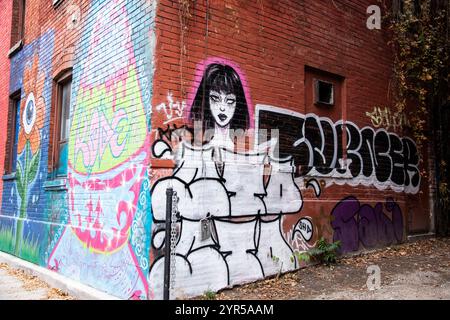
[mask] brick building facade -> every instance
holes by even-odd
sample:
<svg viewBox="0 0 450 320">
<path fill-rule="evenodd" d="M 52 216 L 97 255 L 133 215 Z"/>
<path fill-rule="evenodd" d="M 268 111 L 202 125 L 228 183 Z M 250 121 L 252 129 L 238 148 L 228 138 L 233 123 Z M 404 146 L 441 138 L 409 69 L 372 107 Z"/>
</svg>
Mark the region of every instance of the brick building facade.
<svg viewBox="0 0 450 320">
<path fill-rule="evenodd" d="M 0 50 L 1 54 L 0 59 L 0 105 L 4 113 L 8 109 L 9 103 L 9 70 L 10 62 L 8 57 L 8 53 L 11 47 L 12 6 L 12 2 L 7 0 L 0 8 L 0 16 L 4 17 L 0 23 L 0 28 L 5 33 L 0 42 Z M 3 163 L 5 156 L 6 135 L 1 135 L 0 140 L 0 166 L 2 169 L 4 165 Z M 0 120 L 0 132 L 7 132 L 7 117 L 2 117 Z M 0 179 L 0 202 L 1 200 L 1 196 L 3 189 L 3 181 Z M 2 108 L 6 107 L 6 109 Z"/>
<path fill-rule="evenodd" d="M 1 43 L 0 106 L 5 116 L 0 128 L 9 142 L 0 146 L 5 158 L 0 223 L 0 249 L 123 299 L 159 299 L 163 297 L 166 189 L 177 191 L 179 214 L 174 225 L 176 232 L 172 297 L 192 296 L 288 271 L 305 265 L 293 255 L 313 247 L 318 239 L 341 240 L 343 253 L 403 242 L 409 234 L 433 231 L 428 177 L 430 173 L 426 152 L 420 153 L 410 136 L 407 115 L 396 113 L 389 98 L 392 61 L 385 30 L 370 30 L 366 27 L 368 0 L 323 2 L 311 1 L 234 1 L 26 0 L 24 8 L 24 31 L 21 39 Z M 2 17 L 14 17 L 20 1 L 1 0 Z M 16 118 L 17 140 L 12 135 L 11 122 Z M 8 59 L 8 51 L 21 40 Z"/>
</svg>

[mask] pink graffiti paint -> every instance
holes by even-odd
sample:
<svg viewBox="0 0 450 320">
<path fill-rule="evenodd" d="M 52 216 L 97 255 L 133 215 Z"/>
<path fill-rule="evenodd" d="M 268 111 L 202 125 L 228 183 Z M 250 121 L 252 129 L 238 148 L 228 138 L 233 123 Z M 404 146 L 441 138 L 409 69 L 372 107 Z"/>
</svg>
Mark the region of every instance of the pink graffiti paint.
<svg viewBox="0 0 450 320">
<path fill-rule="evenodd" d="M 128 240 L 133 217 L 135 213 L 141 185 L 135 177 L 142 178 L 146 172 L 144 166 L 139 173 L 135 168 L 126 169 L 110 179 L 106 180 L 93 179 L 82 182 L 75 178 L 73 174 L 69 172 L 70 194 L 70 224 L 73 231 L 79 240 L 89 249 L 96 252 L 114 252 L 123 246 Z M 131 202 L 120 200 L 119 199 L 111 209 L 111 198 L 104 196 L 108 189 L 124 193 L 131 192 L 133 196 Z M 75 197 L 75 193 L 86 192 L 90 191 L 89 196 L 83 197 Z M 112 218 L 116 220 L 112 223 L 106 220 Z M 84 203 L 79 203 L 84 199 Z M 111 225 L 106 228 L 106 224 Z"/>
</svg>

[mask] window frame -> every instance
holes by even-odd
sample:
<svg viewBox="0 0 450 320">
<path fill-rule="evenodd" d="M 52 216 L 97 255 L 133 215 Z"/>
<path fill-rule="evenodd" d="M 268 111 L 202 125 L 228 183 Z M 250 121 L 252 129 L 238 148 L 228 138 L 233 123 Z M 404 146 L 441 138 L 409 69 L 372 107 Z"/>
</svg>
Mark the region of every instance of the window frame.
<svg viewBox="0 0 450 320">
<path fill-rule="evenodd" d="M 26 6 L 26 0 L 19 0 L 18 5 L 19 22 L 18 25 L 18 41 L 19 41 L 23 40 L 25 33 L 25 26 Z"/>
<path fill-rule="evenodd" d="M 19 134 L 19 130 L 17 130 L 17 124 L 20 123 L 21 90 L 19 90 L 9 96 L 8 120 L 7 137 L 5 149 L 4 175 L 14 174 L 16 171 L 14 164 L 14 160 L 18 161 L 17 160 L 17 150 L 16 145 L 18 144 Z M 19 106 L 17 109 L 17 105 Z"/>
<path fill-rule="evenodd" d="M 10 58 L 19 51 L 23 48 L 25 35 L 26 7 L 26 0 L 13 0 L 13 7 L 12 20 L 10 40 L 10 49 L 8 53 L 8 57 Z M 15 22 L 17 18 L 17 24 Z"/>
<path fill-rule="evenodd" d="M 51 155 L 49 158 L 50 162 L 48 168 L 49 174 L 53 173 L 53 178 L 57 178 L 66 177 L 68 173 L 62 174 L 58 174 L 59 164 L 60 151 L 60 147 L 62 143 L 68 143 L 69 138 L 68 137 L 64 140 L 61 139 L 62 119 L 61 120 L 63 103 L 62 101 L 63 95 L 63 88 L 65 84 L 72 81 L 72 69 L 68 69 L 61 72 L 54 80 L 53 90 L 54 102 L 52 106 L 51 135 L 50 147 Z M 68 112 L 70 112 L 71 97 L 70 99 Z M 72 83 L 71 85 L 71 94 L 72 92 Z"/>
</svg>

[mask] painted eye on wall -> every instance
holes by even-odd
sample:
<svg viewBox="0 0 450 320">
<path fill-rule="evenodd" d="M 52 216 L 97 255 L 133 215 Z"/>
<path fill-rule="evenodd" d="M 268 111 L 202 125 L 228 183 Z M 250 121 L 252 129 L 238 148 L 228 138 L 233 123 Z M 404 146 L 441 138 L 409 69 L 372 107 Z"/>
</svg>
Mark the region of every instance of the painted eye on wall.
<svg viewBox="0 0 450 320">
<path fill-rule="evenodd" d="M 25 106 L 25 109 L 23 113 L 22 121 L 24 128 L 25 133 L 29 135 L 33 127 L 36 120 L 36 112 L 37 112 L 36 108 L 35 99 L 33 93 L 30 93 L 27 98 Z"/>
<path fill-rule="evenodd" d="M 218 102 L 220 101 L 220 97 L 215 95 L 210 95 L 210 97 L 212 101 L 217 103 Z"/>
</svg>

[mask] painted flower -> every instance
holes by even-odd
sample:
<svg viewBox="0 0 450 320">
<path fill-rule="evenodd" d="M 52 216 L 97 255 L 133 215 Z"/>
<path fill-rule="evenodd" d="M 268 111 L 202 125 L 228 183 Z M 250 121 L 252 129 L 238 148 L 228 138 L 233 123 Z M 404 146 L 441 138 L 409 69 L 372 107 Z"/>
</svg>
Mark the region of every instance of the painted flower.
<svg viewBox="0 0 450 320">
<path fill-rule="evenodd" d="M 38 72 L 39 60 L 37 55 L 35 55 L 31 66 L 27 66 L 24 71 L 23 80 L 24 91 L 25 95 L 21 102 L 19 124 L 20 122 L 20 127 L 17 151 L 20 155 L 23 151 L 27 142 L 29 142 L 33 154 L 35 154 L 40 145 L 40 130 L 42 127 L 44 122 L 45 108 L 45 101 L 43 97 L 43 92 L 45 80 L 45 74 Z"/>
</svg>

